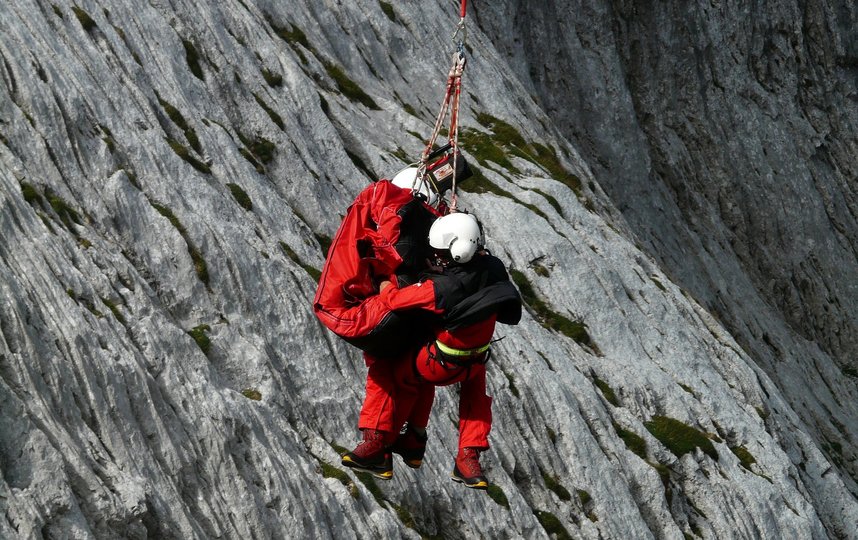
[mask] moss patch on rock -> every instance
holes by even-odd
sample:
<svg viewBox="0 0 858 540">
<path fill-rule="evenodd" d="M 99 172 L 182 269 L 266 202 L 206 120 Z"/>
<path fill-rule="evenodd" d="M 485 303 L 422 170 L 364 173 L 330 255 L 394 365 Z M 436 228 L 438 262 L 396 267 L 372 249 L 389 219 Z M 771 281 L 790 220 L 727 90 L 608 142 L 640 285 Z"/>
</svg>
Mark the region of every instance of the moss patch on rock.
<svg viewBox="0 0 858 540">
<path fill-rule="evenodd" d="M 648 431 L 675 455 L 680 457 L 699 448 L 706 454 L 717 461 L 718 455 L 710 439 L 702 432 L 676 419 L 664 416 L 655 416 L 644 424 Z"/>
<path fill-rule="evenodd" d="M 187 332 L 194 340 L 204 354 L 208 356 L 211 350 L 211 342 L 207 334 L 210 330 L 210 326 L 206 324 L 202 324 L 195 327 Z"/>
<path fill-rule="evenodd" d="M 545 328 L 559 332 L 598 353 L 598 348 L 592 340 L 588 333 L 586 324 L 579 320 L 574 321 L 563 315 L 552 310 L 536 293 L 532 285 L 523 272 L 511 268 L 510 275 L 521 293 L 522 299 L 536 320 Z"/>
<path fill-rule="evenodd" d="M 239 205 L 243 208 L 248 211 L 252 211 L 253 207 L 252 201 L 249 196 L 243 188 L 237 184 L 233 183 L 227 183 L 227 187 L 229 188 L 231 193 L 233 197 Z"/>
<path fill-rule="evenodd" d="M 361 104 L 372 110 L 380 110 L 380 108 L 374 100 L 356 83 L 347 76 L 341 67 L 331 62 L 325 62 L 324 66 L 328 75 L 335 83 L 339 92 L 351 100 Z"/>
</svg>

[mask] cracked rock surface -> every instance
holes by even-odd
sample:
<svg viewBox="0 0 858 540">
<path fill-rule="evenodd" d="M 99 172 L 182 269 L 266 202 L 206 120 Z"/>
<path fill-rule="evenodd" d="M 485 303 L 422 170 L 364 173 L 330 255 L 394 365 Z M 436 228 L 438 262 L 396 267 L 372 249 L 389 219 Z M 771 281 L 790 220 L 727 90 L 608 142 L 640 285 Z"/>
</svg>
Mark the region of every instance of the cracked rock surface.
<svg viewBox="0 0 858 540">
<path fill-rule="evenodd" d="M 310 307 L 327 245 L 350 201 L 372 178 L 389 177 L 419 156 L 440 104 L 458 13 L 453 2 L 307 1 L 14 1 L 0 9 L 0 538 L 858 538 L 858 367 L 858 279 L 858 35 L 858 12 L 851 2 L 604 2 L 470 2 L 460 141 L 480 177 L 463 186 L 459 202 L 484 220 L 489 248 L 507 263 L 529 306 L 520 326 L 499 328 L 487 379 L 495 416 L 490 449 L 481 459 L 494 489 L 475 493 L 449 480 L 455 452 L 458 395 L 454 388 L 438 390 L 424 467 L 414 471 L 397 462 L 391 482 L 372 481 L 339 466 L 339 450 L 353 447 L 366 367 L 359 353 L 319 325 Z"/>
</svg>

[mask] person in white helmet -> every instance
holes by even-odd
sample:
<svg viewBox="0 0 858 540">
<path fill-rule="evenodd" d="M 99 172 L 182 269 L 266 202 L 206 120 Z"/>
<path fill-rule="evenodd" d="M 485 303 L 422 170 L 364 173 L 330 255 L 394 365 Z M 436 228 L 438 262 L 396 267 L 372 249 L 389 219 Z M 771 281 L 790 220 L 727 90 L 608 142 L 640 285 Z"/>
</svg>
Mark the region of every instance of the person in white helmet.
<svg viewBox="0 0 858 540">
<path fill-rule="evenodd" d="M 454 213 L 437 219 L 430 229 L 429 244 L 435 251 L 435 272 L 423 274 L 420 284 L 395 291 L 410 303 L 441 314 L 435 322 L 433 338 L 408 359 L 397 363 L 395 375 L 396 385 L 392 403 L 387 405 L 394 413 L 393 426 L 397 432 L 407 423 L 407 429 L 391 445 L 382 437 L 370 437 L 354 451 L 343 456 L 343 464 L 385 478 L 392 477 L 391 453 L 399 453 L 409 467 L 416 468 L 421 466 L 427 438 L 425 431 L 433 401 L 435 388 L 461 382 L 459 412 L 459 448 L 452 474 L 452 479 L 474 489 L 488 489 L 488 481 L 482 473 L 479 454 L 488 448 L 488 435 L 491 428 L 491 397 L 486 395 L 485 366 L 490 354 L 489 346 L 497 323 L 517 324 L 521 316 L 521 300 L 501 261 L 485 250 L 479 223 L 472 214 Z M 405 301 L 392 295 L 393 302 Z"/>
</svg>

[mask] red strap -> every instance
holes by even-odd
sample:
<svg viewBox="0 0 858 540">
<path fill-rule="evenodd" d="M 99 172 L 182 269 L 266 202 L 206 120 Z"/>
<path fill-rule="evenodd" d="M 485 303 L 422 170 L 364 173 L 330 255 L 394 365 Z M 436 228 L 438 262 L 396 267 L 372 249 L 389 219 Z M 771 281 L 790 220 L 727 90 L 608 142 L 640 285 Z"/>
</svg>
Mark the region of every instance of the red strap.
<svg viewBox="0 0 858 540">
<path fill-rule="evenodd" d="M 465 18 L 466 14 L 466 12 L 467 0 L 462 0 L 461 5 L 461 10 L 460 14 L 461 18 Z"/>
</svg>

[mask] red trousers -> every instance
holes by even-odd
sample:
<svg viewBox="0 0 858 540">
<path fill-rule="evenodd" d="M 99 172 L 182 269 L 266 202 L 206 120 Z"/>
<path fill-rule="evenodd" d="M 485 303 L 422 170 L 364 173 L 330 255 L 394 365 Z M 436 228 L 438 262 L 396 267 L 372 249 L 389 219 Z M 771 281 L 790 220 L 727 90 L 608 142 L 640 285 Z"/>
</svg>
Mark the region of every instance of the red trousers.
<svg viewBox="0 0 858 540">
<path fill-rule="evenodd" d="M 467 367 L 462 367 L 440 363 L 436 345 L 433 343 L 421 349 L 414 362 L 400 363 L 395 368 L 396 399 L 394 411 L 394 427 L 400 428 L 407 421 L 419 427 L 425 427 L 428 423 L 436 386 L 447 386 L 460 382 L 459 415 L 459 449 L 472 447 L 482 450 L 489 448 L 488 438 L 492 422 L 491 404 L 493 399 L 486 394 L 486 364 L 476 363 Z"/>
<path fill-rule="evenodd" d="M 366 385 L 366 394 L 359 421 L 359 429 L 377 429 L 388 433 L 388 443 L 393 441 L 405 422 L 418 427 L 427 427 L 434 398 L 435 387 L 460 383 L 459 420 L 459 448 L 473 447 L 480 449 L 487 449 L 492 420 L 491 408 L 492 398 L 486 394 L 486 375 L 485 364 L 477 363 L 465 367 L 443 362 L 443 357 L 434 342 L 407 356 L 394 359 L 380 359 L 366 358 L 369 368 Z M 445 345 L 465 349 L 487 343 L 493 334 L 495 322 L 494 317 L 454 333 L 441 332 L 438 337 Z"/>
</svg>

